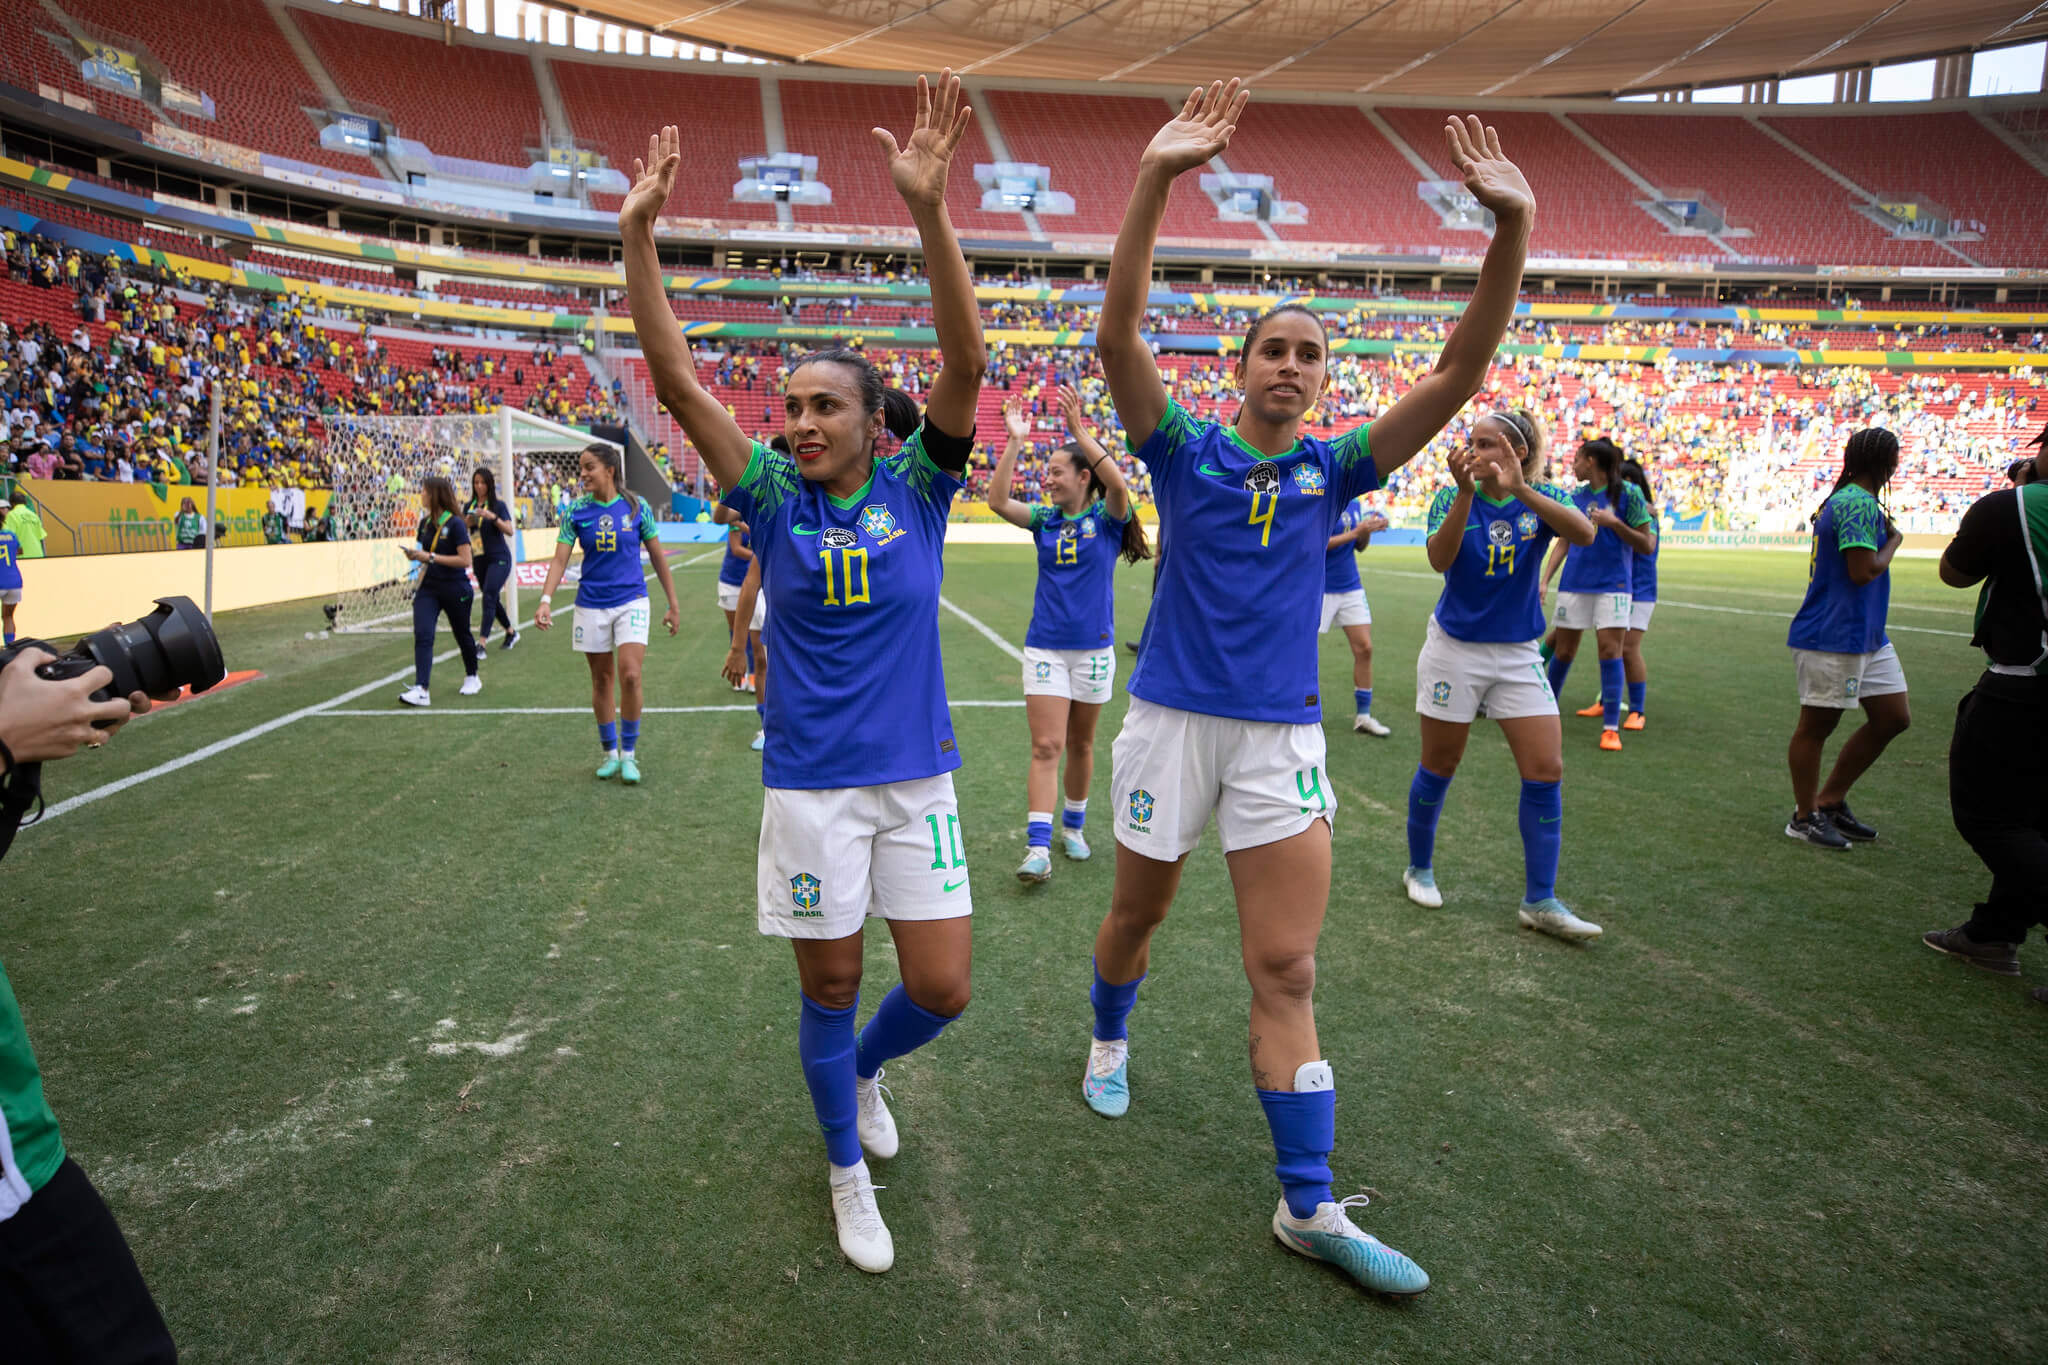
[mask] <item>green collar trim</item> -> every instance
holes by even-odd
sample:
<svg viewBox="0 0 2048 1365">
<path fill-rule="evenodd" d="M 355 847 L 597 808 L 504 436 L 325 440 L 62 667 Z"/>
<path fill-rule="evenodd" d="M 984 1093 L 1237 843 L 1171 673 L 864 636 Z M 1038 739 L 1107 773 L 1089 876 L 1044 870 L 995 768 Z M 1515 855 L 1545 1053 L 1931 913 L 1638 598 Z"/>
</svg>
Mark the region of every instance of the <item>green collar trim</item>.
<svg viewBox="0 0 2048 1365">
<path fill-rule="evenodd" d="M 1241 436 L 1234 426 L 1224 428 L 1229 439 L 1245 453 L 1258 460 L 1275 462 L 1289 458 L 1302 448 L 1302 439 L 1298 436 L 1288 451 L 1280 455 L 1269 455 L 1253 446 Z"/>
<path fill-rule="evenodd" d="M 834 507 L 842 510 L 851 509 L 867 499 L 874 482 L 876 468 L 880 465 L 878 461 L 872 465 L 868 478 L 855 492 L 843 498 L 826 493 L 827 501 Z"/>
</svg>

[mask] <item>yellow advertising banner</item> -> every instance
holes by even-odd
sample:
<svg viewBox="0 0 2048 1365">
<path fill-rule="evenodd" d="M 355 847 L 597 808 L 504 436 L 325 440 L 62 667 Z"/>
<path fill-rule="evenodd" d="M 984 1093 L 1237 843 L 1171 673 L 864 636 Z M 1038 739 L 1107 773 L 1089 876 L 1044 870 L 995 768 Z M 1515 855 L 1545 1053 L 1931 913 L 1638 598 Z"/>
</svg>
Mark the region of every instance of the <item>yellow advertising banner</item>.
<svg viewBox="0 0 2048 1365">
<path fill-rule="evenodd" d="M 136 484 L 22 479 L 20 483 L 41 511 L 47 535 L 44 552 L 52 557 L 149 548 L 168 548 L 173 542 L 173 525 L 184 498 L 190 497 L 199 513 L 205 510 L 207 491 L 204 486 Z M 261 517 L 268 506 L 270 490 L 261 488 L 219 489 L 217 511 L 227 528 L 228 545 L 262 545 Z M 306 492 L 307 518 L 315 517 L 327 505 L 331 491 L 316 488 Z"/>
</svg>

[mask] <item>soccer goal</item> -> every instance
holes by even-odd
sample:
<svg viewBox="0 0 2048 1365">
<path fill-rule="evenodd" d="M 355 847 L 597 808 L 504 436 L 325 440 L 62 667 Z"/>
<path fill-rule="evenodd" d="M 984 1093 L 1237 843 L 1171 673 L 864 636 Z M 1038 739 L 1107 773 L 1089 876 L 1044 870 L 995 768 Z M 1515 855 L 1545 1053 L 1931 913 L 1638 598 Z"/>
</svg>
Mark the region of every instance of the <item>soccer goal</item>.
<svg viewBox="0 0 2048 1365">
<path fill-rule="evenodd" d="M 452 479 L 460 503 L 470 499 L 473 472 L 489 468 L 520 532 L 514 543 L 518 561 L 544 557 L 551 547 L 528 542 L 527 535 L 557 526 L 561 510 L 577 495 L 577 454 L 594 440 L 589 434 L 511 407 L 483 413 L 430 416 L 337 415 L 326 418 L 324 449 L 332 492 L 328 511 L 334 536 L 356 550 L 338 560 L 339 582 L 329 614 L 334 631 L 410 631 L 411 602 L 420 567 L 405 557 L 402 547 L 416 541 L 420 514 L 419 494 L 423 480 L 436 474 Z M 507 610 L 518 620 L 518 574 L 507 584 Z"/>
</svg>

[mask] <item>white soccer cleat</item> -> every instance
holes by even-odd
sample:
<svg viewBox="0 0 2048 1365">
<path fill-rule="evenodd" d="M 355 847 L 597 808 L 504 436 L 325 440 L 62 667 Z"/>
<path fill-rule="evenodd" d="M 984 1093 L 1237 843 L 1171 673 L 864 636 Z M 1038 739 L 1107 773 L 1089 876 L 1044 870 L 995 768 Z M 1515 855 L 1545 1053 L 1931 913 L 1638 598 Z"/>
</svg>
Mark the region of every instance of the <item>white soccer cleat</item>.
<svg viewBox="0 0 2048 1365">
<path fill-rule="evenodd" d="M 892 1267 L 894 1257 L 893 1240 L 881 1217 L 875 1197 L 875 1191 L 866 1162 L 847 1168 L 831 1167 L 830 1186 L 833 1216 L 841 1251 L 856 1268 L 869 1273 L 884 1273 Z"/>
<path fill-rule="evenodd" d="M 1069 828 L 1061 828 L 1061 838 L 1063 850 L 1068 859 L 1076 861 L 1086 861 L 1091 857 L 1092 851 L 1081 830 Z"/>
<path fill-rule="evenodd" d="M 1410 866 L 1402 873 L 1402 883 L 1409 899 L 1418 906 L 1435 909 L 1443 905 L 1442 893 L 1435 884 L 1432 869 L 1420 869 Z"/>
<path fill-rule="evenodd" d="M 886 1101 L 890 1093 L 882 1083 L 885 1069 L 879 1069 L 873 1079 L 856 1078 L 857 1120 L 857 1133 L 862 1147 L 869 1155 L 878 1159 L 891 1159 L 899 1152 L 899 1134 Z"/>
<path fill-rule="evenodd" d="M 460 695 L 471 696 L 479 694 L 482 690 L 482 678 L 476 674 L 469 674 L 459 688 Z"/>
<path fill-rule="evenodd" d="M 1328 1262 L 1346 1271 L 1358 1284 L 1370 1290 L 1395 1297 L 1411 1297 L 1429 1289 L 1430 1276 L 1405 1255 L 1355 1226 L 1346 1210 L 1368 1203 L 1365 1195 L 1355 1195 L 1338 1202 L 1323 1201 L 1310 1218 L 1296 1219 L 1283 1198 L 1277 1207 L 1272 1226 L 1276 1238 L 1286 1248 L 1308 1258 Z"/>
<path fill-rule="evenodd" d="M 428 690 L 415 684 L 407 689 L 399 695 L 398 702 L 409 706 L 425 708 L 431 705 L 431 698 Z"/>
<path fill-rule="evenodd" d="M 1352 727 L 1354 732 L 1379 737 L 1388 737 L 1391 733 L 1390 728 L 1368 713 L 1356 715 Z"/>
<path fill-rule="evenodd" d="M 1045 883 L 1052 875 L 1049 847 L 1027 846 L 1027 855 L 1015 874 L 1020 881 L 1029 884 Z"/>
<path fill-rule="evenodd" d="M 1566 941 L 1580 942 L 1599 938 L 1604 933 L 1600 925 L 1579 918 L 1554 896 L 1537 903 L 1523 903 L 1518 910 L 1518 922 L 1523 926 Z"/>
</svg>

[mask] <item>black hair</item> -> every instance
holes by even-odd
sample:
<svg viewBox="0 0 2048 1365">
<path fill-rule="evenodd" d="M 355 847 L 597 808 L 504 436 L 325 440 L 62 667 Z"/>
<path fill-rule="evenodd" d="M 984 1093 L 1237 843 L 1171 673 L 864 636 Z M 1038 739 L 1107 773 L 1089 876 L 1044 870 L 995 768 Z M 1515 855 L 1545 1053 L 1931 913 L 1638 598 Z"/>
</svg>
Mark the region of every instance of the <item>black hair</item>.
<svg viewBox="0 0 2048 1365">
<path fill-rule="evenodd" d="M 1653 492 L 1645 470 L 1639 462 L 1633 459 L 1624 459 L 1620 468 L 1621 476 L 1626 482 L 1634 484 L 1640 492 L 1645 507 L 1654 517 L 1655 513 Z"/>
<path fill-rule="evenodd" d="M 1869 427 L 1852 432 L 1845 446 L 1843 468 L 1829 495 L 1830 499 L 1851 481 L 1877 474 L 1877 488 L 1882 489 L 1896 471 L 1900 446 L 1898 437 L 1887 428 Z M 1814 515 L 1815 521 L 1826 504 L 1826 500 Z"/>
<path fill-rule="evenodd" d="M 613 478 L 615 494 L 625 492 L 623 455 L 619 448 L 607 442 L 595 442 L 585 447 L 578 455 L 591 455 L 609 469 Z"/>
<path fill-rule="evenodd" d="M 786 436 L 778 433 L 772 436 L 767 443 L 770 448 L 782 454 L 787 455 L 791 454 L 791 448 Z"/>
<path fill-rule="evenodd" d="M 848 347 L 831 347 L 807 353 L 790 365 L 786 375 L 812 363 L 828 362 L 844 366 L 854 372 L 864 412 L 870 416 L 878 412 L 882 413 L 885 427 L 900 440 L 906 439 L 916 431 L 923 417 L 917 401 L 904 391 L 884 384 L 880 372 L 864 354 Z"/>
<path fill-rule="evenodd" d="M 498 495 L 496 481 L 494 472 L 488 466 L 479 466 L 472 472 L 471 486 L 473 490 L 475 478 L 479 477 L 484 478 L 486 485 L 486 491 L 485 498 L 486 504 L 496 501 Z"/>
<path fill-rule="evenodd" d="M 1136 509 L 1135 499 L 1129 499 L 1127 507 L 1127 518 L 1124 524 L 1119 552 L 1126 562 L 1133 564 L 1152 557 L 1152 551 Z M 1094 463 L 1090 462 L 1084 448 L 1076 441 L 1069 441 L 1055 448 L 1053 455 L 1066 455 L 1073 461 L 1077 472 L 1084 472 L 1088 479 L 1086 500 L 1089 505 L 1106 496 L 1107 487 L 1095 472 Z M 1113 458 L 1105 454 L 1102 459 Z"/>
<path fill-rule="evenodd" d="M 1328 351 L 1328 331 L 1320 316 L 1313 310 L 1301 304 L 1281 304 L 1261 315 L 1252 323 L 1245 336 L 1240 354 L 1249 353 L 1267 324 L 1286 314 L 1297 314 L 1307 317 L 1316 324 L 1324 339 L 1325 351 Z"/>
<path fill-rule="evenodd" d="M 1577 453 L 1592 459 L 1600 469 L 1605 483 L 1605 495 L 1612 512 L 1625 520 L 1625 482 L 1621 468 L 1627 459 L 1622 450 L 1606 437 L 1596 437 L 1582 443 Z"/>
</svg>

